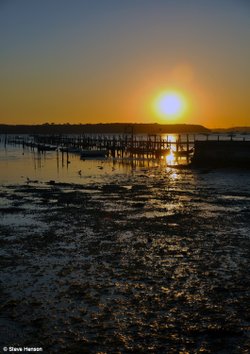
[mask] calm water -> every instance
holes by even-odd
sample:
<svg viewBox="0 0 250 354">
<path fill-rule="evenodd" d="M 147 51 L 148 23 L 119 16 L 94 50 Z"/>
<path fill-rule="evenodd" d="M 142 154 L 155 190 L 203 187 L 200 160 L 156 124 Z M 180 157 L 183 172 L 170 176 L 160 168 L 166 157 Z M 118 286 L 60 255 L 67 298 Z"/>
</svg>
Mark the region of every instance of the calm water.
<svg viewBox="0 0 250 354">
<path fill-rule="evenodd" d="M 41 182 L 52 180 L 59 182 L 80 183 L 85 183 L 88 181 L 103 178 L 108 174 L 123 173 L 128 173 L 131 169 L 129 162 L 126 164 L 122 164 L 116 161 L 106 159 L 100 160 L 88 160 L 82 161 L 79 155 L 75 154 L 69 154 L 69 161 L 67 162 L 66 154 L 64 153 L 53 151 L 41 153 L 18 145 L 14 146 L 9 144 L 5 147 L 3 141 L 0 148 L 0 184 L 15 183 L 23 183 L 27 181 L 27 178 Z"/>
</svg>

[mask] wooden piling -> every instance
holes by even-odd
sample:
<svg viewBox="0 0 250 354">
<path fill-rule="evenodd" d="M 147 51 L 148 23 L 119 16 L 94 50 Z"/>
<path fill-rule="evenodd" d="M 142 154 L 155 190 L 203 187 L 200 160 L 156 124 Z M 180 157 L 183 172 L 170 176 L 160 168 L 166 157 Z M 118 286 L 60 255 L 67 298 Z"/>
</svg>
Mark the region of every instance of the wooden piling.
<svg viewBox="0 0 250 354">
<path fill-rule="evenodd" d="M 153 158 L 157 158 L 166 153 L 168 149 L 176 150 L 176 156 L 190 157 L 189 156 L 196 140 L 195 134 L 191 136 L 187 134 L 184 136 L 178 135 L 176 141 L 172 141 L 167 135 L 164 139 L 159 135 L 148 135 L 144 137 L 134 135 L 133 126 L 128 134 L 120 135 L 92 135 L 68 136 L 62 135 L 54 136 L 43 135 L 34 136 L 34 142 L 17 139 L 16 140 L 12 139 L 12 143 L 21 144 L 25 147 L 27 146 L 33 149 L 38 149 L 42 154 L 46 149 L 48 144 L 56 146 L 58 150 L 60 146 L 64 147 L 61 158 L 63 166 L 65 162 L 66 157 L 68 162 L 70 157 L 69 154 L 70 148 L 96 150 L 101 150 L 106 149 L 111 157 L 128 157 Z M 213 138 L 216 141 L 221 141 L 219 134 Z M 211 141 L 206 133 L 205 140 Z M 3 143 L 7 144 L 7 134 Z M 228 140 L 232 139 L 232 135 L 228 136 Z"/>
</svg>

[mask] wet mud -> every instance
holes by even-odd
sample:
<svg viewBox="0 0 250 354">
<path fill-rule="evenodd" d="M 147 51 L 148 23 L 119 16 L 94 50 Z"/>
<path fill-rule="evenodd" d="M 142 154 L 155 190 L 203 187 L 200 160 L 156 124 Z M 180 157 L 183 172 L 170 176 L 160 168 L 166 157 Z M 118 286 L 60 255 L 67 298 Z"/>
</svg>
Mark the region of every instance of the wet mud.
<svg viewBox="0 0 250 354">
<path fill-rule="evenodd" d="M 129 175 L 116 175 L 102 183 L 90 184 L 42 183 L 2 186 L 0 192 L 1 203 L 0 212 L 1 277 L 0 288 L 0 346 L 40 346 L 47 353 L 248 353 L 249 337 L 249 283 L 250 189 L 248 171 L 212 172 L 185 170 L 162 170 L 148 169 Z"/>
</svg>

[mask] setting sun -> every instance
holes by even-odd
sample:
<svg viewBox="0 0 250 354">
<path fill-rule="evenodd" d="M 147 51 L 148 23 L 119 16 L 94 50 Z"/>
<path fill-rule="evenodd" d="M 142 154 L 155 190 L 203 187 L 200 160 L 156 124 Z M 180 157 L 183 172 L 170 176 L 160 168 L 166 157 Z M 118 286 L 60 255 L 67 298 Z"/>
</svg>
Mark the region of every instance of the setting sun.
<svg viewBox="0 0 250 354">
<path fill-rule="evenodd" d="M 187 104 L 186 101 L 185 97 L 180 93 L 176 91 L 167 91 L 160 93 L 156 98 L 153 103 L 153 108 L 155 113 L 160 117 L 164 119 L 174 119 L 180 117 L 185 113 Z"/>
</svg>

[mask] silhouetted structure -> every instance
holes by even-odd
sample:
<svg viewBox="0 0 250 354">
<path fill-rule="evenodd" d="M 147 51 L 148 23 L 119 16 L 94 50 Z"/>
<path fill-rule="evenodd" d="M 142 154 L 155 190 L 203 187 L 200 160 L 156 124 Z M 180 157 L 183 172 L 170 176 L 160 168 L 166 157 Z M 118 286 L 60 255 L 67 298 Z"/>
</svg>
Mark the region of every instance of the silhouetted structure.
<svg viewBox="0 0 250 354">
<path fill-rule="evenodd" d="M 195 141 L 194 146 L 194 154 L 192 162 L 196 166 L 216 166 L 220 167 L 225 166 L 237 166 L 250 167 L 250 141 L 233 141 Z"/>
</svg>

